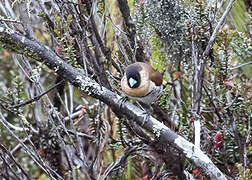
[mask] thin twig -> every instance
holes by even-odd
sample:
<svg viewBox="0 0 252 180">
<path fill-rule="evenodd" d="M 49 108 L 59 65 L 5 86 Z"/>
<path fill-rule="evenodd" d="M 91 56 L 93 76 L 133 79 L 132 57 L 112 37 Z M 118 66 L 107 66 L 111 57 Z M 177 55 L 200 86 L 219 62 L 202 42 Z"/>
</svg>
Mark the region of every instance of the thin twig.
<svg viewBox="0 0 252 180">
<path fill-rule="evenodd" d="M 16 20 L 8 19 L 1 19 L 0 17 L 0 22 L 8 22 L 20 24 L 24 24 L 21 22 Z"/>
<path fill-rule="evenodd" d="M 127 27 L 127 35 L 130 41 L 130 46 L 133 51 L 132 51 L 137 61 L 144 62 L 145 62 L 145 58 L 146 58 L 144 53 L 143 50 L 142 44 L 138 41 L 137 40 L 136 27 L 132 18 L 130 14 L 130 12 L 127 0 L 117 0 L 119 8 L 122 14 L 125 24 Z"/>
<path fill-rule="evenodd" d="M 219 22 L 215 28 L 212 35 L 211 36 L 207 46 L 203 54 L 203 57 L 207 57 L 208 56 L 213 45 L 216 37 L 216 35 L 220 28 L 224 22 L 227 16 L 231 9 L 233 4 L 235 1 L 236 0 L 231 0 L 228 5 L 226 9 Z"/>
<path fill-rule="evenodd" d="M 53 86 L 49 89 L 41 94 L 36 96 L 35 97 L 24 102 L 19 104 L 17 104 L 11 107 L 12 108 L 18 108 L 26 105 L 31 103 L 35 101 L 37 101 L 46 94 L 48 93 L 55 88 L 61 84 L 64 80 L 61 81 Z"/>
<path fill-rule="evenodd" d="M 63 179 L 51 168 L 42 161 L 42 158 L 37 154 L 36 154 L 29 148 L 24 143 L 6 124 L 6 121 L 4 119 L 0 118 L 0 122 L 4 128 L 8 131 L 11 136 L 13 137 L 22 145 L 23 149 L 33 160 L 47 175 L 51 177 L 51 178 L 56 180 L 52 174 L 52 173 L 56 175 L 58 179 Z M 0 114 L 3 118 L 3 115 L 1 111 L 0 110 Z"/>
<path fill-rule="evenodd" d="M 17 163 L 17 162 L 11 153 L 6 149 L 4 145 L 0 144 L 0 147 L 9 157 L 17 166 L 22 172 L 28 180 L 29 179 L 30 179 L 28 175 L 22 167 L 22 165 L 21 167 L 19 163 Z"/>
<path fill-rule="evenodd" d="M 110 164 L 106 170 L 105 169 L 104 175 L 102 179 L 104 180 L 108 179 L 113 171 L 115 171 L 120 168 L 124 166 L 125 166 L 126 161 L 128 157 L 128 156 L 137 151 L 142 150 L 142 147 L 138 147 L 138 148 L 134 146 L 132 147 L 130 147 L 124 151 L 124 152 L 114 163 Z"/>
<path fill-rule="evenodd" d="M 211 36 L 207 46 L 204 52 L 203 53 L 203 61 L 200 68 L 199 77 L 200 78 L 198 84 L 198 95 L 196 100 L 197 108 L 196 112 L 199 113 L 200 109 L 200 103 L 202 94 L 202 90 L 204 75 L 205 63 L 206 65 L 207 58 L 214 43 L 217 33 L 224 22 L 227 16 L 230 11 L 235 0 L 231 0 L 228 5 L 226 9 L 219 22 L 215 28 L 213 34 Z"/>
<path fill-rule="evenodd" d="M 232 70 L 237 69 L 247 65 L 252 64 L 252 61 L 249 61 L 249 62 L 242 64 L 237 65 L 229 69 Z"/>
<path fill-rule="evenodd" d="M 210 101 L 210 102 L 214 108 L 214 111 L 218 117 L 221 122 L 222 120 L 222 119 L 218 109 L 210 95 L 207 90 L 205 86 L 203 86 L 204 90 L 208 97 Z"/>
</svg>

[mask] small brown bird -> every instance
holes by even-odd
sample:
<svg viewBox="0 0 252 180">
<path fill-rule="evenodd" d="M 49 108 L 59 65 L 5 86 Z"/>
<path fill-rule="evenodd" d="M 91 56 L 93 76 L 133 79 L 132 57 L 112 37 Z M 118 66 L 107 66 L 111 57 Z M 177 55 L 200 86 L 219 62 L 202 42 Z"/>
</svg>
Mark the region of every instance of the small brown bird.
<svg viewBox="0 0 252 180">
<path fill-rule="evenodd" d="M 125 73 L 122 79 L 121 80 L 121 86 L 124 93 L 130 98 L 148 105 L 153 102 L 157 100 L 161 96 L 163 88 L 162 84 L 163 78 L 162 74 L 159 72 L 153 69 L 152 66 L 146 63 L 138 62 L 137 62 L 130 65 L 126 67 Z"/>
</svg>

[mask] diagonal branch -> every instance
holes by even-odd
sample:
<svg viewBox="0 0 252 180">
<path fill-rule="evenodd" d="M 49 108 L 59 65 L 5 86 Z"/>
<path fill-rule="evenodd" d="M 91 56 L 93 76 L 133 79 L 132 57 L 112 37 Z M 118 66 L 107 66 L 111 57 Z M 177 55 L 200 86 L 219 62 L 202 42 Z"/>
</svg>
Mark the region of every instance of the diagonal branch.
<svg viewBox="0 0 252 180">
<path fill-rule="evenodd" d="M 3 25 L 0 25 L 0 43 L 3 47 L 7 49 L 26 56 L 30 57 L 38 61 L 42 62 L 64 79 L 68 81 L 72 84 L 77 87 L 86 94 L 87 94 L 102 101 L 112 108 L 112 110 L 120 117 L 125 116 L 132 122 L 136 122 L 141 126 L 145 116 L 142 110 L 132 104 L 128 102 L 121 105 L 120 101 L 121 97 L 113 92 L 101 86 L 93 80 L 81 73 L 77 71 L 71 66 L 65 62 L 59 57 L 51 50 L 37 41 L 35 40 L 31 40 L 22 35 L 18 34 L 12 30 L 8 28 Z M 171 145 L 181 151 L 184 155 L 210 179 L 215 180 L 224 180 L 226 179 L 225 175 L 221 172 L 201 150 L 174 132 L 154 118 L 150 116 L 149 120 L 142 126 L 148 131 L 148 136 L 151 136 L 159 141 L 160 145 L 167 147 Z"/>
<path fill-rule="evenodd" d="M 0 149 L 2 149 L 2 151 L 6 154 L 7 154 L 10 159 L 21 171 L 25 177 L 29 180 L 30 180 L 29 176 L 28 175 L 22 167 L 15 159 L 11 152 L 7 150 L 5 146 L 2 144 L 0 144 Z"/>
<path fill-rule="evenodd" d="M 205 68 L 206 63 L 211 49 L 212 49 L 217 33 L 224 22 L 227 16 L 230 11 L 235 0 L 231 0 L 228 5 L 220 20 L 214 30 L 212 35 L 211 36 L 206 48 L 202 56 L 202 62 L 200 66 L 200 70 L 198 72 L 198 80 L 196 92 L 197 93 L 196 102 L 193 109 L 194 111 L 195 123 L 194 121 L 195 129 L 195 145 L 200 146 L 200 125 L 199 118 L 200 110 L 200 106 L 202 94 L 203 85 Z"/>
<path fill-rule="evenodd" d="M 136 60 L 142 62 L 146 61 L 145 60 L 145 56 L 143 51 L 143 47 L 141 43 L 137 40 L 136 27 L 131 17 L 129 8 L 127 0 L 117 0 L 119 8 L 122 14 L 125 24 L 127 28 L 127 36 L 129 37 L 130 41 L 130 45 L 134 52 L 135 50 L 136 52 Z"/>
<path fill-rule="evenodd" d="M 31 103 L 35 101 L 37 101 L 42 97 L 47 94 L 52 90 L 58 86 L 62 84 L 61 83 L 64 81 L 62 79 L 60 82 L 54 85 L 52 85 L 54 86 L 44 92 L 34 97 L 33 98 L 26 101 L 22 103 L 21 103 L 11 106 L 11 108 L 18 108 L 26 105 Z"/>
<path fill-rule="evenodd" d="M 204 71 L 208 55 L 209 55 L 211 49 L 212 49 L 216 36 L 217 33 L 224 22 L 233 5 L 233 4 L 235 1 L 236 0 L 231 0 L 228 5 L 220 20 L 214 30 L 212 35 L 211 36 L 207 46 L 204 52 L 203 53 L 203 61 L 201 65 L 199 73 L 199 77 L 197 93 L 198 95 L 196 101 L 196 109 L 197 115 L 200 111 L 200 103 L 202 95 L 202 91 L 204 76 Z"/>
<path fill-rule="evenodd" d="M 231 0 L 228 5 L 220 20 L 214 30 L 211 36 L 207 46 L 203 54 L 203 56 L 208 56 L 210 52 L 210 51 L 213 46 L 217 33 L 222 25 L 223 25 L 224 22 L 232 7 L 234 2 L 235 2 L 235 0 Z"/>
</svg>

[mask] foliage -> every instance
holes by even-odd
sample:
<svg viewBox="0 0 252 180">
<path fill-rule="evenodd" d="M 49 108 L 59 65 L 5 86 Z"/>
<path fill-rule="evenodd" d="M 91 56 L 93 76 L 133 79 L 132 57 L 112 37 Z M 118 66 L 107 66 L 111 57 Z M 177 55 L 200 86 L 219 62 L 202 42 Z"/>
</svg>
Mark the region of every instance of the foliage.
<svg viewBox="0 0 252 180">
<path fill-rule="evenodd" d="M 201 148 L 211 159 L 221 171 L 232 178 L 249 179 L 251 175 L 252 146 L 251 141 L 251 100 L 252 84 L 251 31 L 245 24 L 250 22 L 251 18 L 242 1 L 235 5 L 243 15 L 233 12 L 235 19 L 229 18 L 226 24 L 217 33 L 213 47 L 207 57 L 202 56 L 213 32 L 227 4 L 195 0 L 185 1 L 159 0 L 147 1 L 141 0 L 128 2 L 135 29 L 131 30 L 123 18 L 120 10 L 114 1 L 73 1 L 65 2 L 56 0 L 40 2 L 31 0 L 29 1 L 7 1 L 0 4 L 6 10 L 0 9 L 0 22 L 32 39 L 38 39 L 78 71 L 90 77 L 100 84 L 120 94 L 120 81 L 123 70 L 127 64 L 134 62 L 138 49 L 142 50 L 145 57 L 155 69 L 163 73 L 165 90 L 159 101 L 152 106 L 152 115 L 188 140 L 193 142 L 195 120 L 199 119 L 201 124 Z M 0 134 L 0 177 L 12 179 L 16 177 L 36 179 L 62 178 L 77 179 L 117 179 L 121 177 L 125 179 L 183 179 L 185 170 L 198 179 L 205 178 L 198 168 L 193 166 L 178 150 L 172 147 L 165 149 L 154 138 L 138 137 L 136 132 L 148 133 L 143 129 L 130 123 L 127 119 L 118 116 L 104 103 L 85 94 L 80 94 L 79 90 L 63 81 L 57 74 L 57 69 L 49 70 L 46 65 L 35 60 L 0 49 Z M 204 77 L 200 77 L 200 67 L 205 62 Z M 197 112 L 198 95 L 201 94 L 199 112 Z M 137 37 L 131 42 L 134 31 Z M 21 7 L 27 7 L 26 12 L 21 11 Z M 200 89 L 200 78 L 204 79 Z M 29 27 L 34 33 L 29 34 Z M 47 93 L 40 97 L 43 92 Z"/>
</svg>

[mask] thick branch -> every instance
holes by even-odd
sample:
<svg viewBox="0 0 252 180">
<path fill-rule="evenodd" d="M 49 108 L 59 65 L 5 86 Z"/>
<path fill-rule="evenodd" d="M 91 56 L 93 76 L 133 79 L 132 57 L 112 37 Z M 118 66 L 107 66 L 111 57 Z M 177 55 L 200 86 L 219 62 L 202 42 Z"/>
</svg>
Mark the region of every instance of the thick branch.
<svg viewBox="0 0 252 180">
<path fill-rule="evenodd" d="M 109 90 L 104 87 L 102 87 L 94 81 L 88 77 L 77 71 L 59 57 L 51 50 L 40 43 L 34 40 L 29 39 L 24 36 L 18 34 L 2 25 L 0 25 L 0 42 L 3 46 L 5 48 L 20 54 L 22 54 L 44 63 L 51 69 L 58 73 L 58 75 L 68 81 L 75 86 L 79 88 L 85 93 L 89 95 L 102 101 L 112 108 L 112 109 L 116 114 L 120 114 L 126 116 L 130 120 L 136 122 L 141 125 L 145 117 L 143 111 L 129 102 L 124 103 L 120 109 L 120 96 Z M 163 146 L 167 146 L 171 145 L 179 150 L 196 166 L 210 179 L 217 180 L 223 180 L 227 178 L 222 173 L 201 150 L 186 140 L 152 117 L 150 117 L 148 121 L 142 126 L 151 133 Z"/>
</svg>

